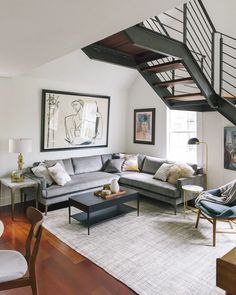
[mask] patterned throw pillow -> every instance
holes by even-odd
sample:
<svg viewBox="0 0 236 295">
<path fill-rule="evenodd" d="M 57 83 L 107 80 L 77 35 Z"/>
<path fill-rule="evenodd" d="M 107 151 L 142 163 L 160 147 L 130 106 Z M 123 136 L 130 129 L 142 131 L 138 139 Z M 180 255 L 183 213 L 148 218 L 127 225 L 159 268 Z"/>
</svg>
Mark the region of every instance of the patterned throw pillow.
<svg viewBox="0 0 236 295">
<path fill-rule="evenodd" d="M 154 176 L 152 177 L 155 179 L 159 180 L 166 181 L 169 175 L 170 168 L 174 165 L 172 164 L 163 163 L 160 167 L 156 172 Z"/>
<path fill-rule="evenodd" d="M 57 164 L 53 166 L 48 168 L 49 173 L 54 180 L 58 185 L 63 186 L 68 182 L 72 179 L 71 178 L 67 172 L 65 170 L 60 163 L 55 163 Z"/>
<path fill-rule="evenodd" d="M 42 178 L 47 182 L 45 183 L 49 186 L 52 185 L 53 181 L 53 180 L 49 173 L 48 169 L 45 164 L 41 162 L 38 166 L 32 168 L 31 170 L 37 178 L 38 177 Z"/>
<path fill-rule="evenodd" d="M 125 160 L 123 164 L 122 170 L 125 171 L 139 171 L 138 164 L 138 157 L 137 155 L 129 154 L 124 154 L 124 158 Z"/>
</svg>

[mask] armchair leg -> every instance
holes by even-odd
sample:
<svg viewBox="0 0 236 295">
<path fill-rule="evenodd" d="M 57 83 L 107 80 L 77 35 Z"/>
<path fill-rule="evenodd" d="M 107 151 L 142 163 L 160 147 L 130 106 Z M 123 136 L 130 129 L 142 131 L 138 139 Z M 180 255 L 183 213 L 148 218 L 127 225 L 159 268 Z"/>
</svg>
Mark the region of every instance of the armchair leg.
<svg viewBox="0 0 236 295">
<path fill-rule="evenodd" d="M 215 247 L 216 243 L 216 219 L 213 219 L 213 247 Z"/>
<path fill-rule="evenodd" d="M 196 228 L 198 228 L 198 226 L 200 218 L 201 213 L 201 209 L 198 209 L 198 213 L 196 222 L 195 227 Z"/>
</svg>

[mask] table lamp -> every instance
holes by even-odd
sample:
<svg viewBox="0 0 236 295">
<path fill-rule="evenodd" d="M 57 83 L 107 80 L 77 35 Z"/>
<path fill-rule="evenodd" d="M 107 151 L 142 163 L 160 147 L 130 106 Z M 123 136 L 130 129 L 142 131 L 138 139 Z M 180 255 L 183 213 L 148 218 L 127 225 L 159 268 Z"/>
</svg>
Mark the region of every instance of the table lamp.
<svg viewBox="0 0 236 295">
<path fill-rule="evenodd" d="M 208 166 L 208 144 L 205 142 L 198 141 L 200 140 L 197 138 L 190 138 L 188 141 L 188 145 L 197 145 L 204 144 L 205 146 L 205 165 L 206 181 L 206 190 L 207 188 L 207 182 Z"/>
<path fill-rule="evenodd" d="M 18 170 L 12 172 L 11 177 L 12 182 L 23 182 L 24 180 L 23 173 L 23 169 L 24 161 L 22 153 L 32 152 L 32 139 L 28 138 L 20 138 L 18 139 L 9 139 L 9 152 L 12 153 L 19 153 L 18 160 Z"/>
</svg>

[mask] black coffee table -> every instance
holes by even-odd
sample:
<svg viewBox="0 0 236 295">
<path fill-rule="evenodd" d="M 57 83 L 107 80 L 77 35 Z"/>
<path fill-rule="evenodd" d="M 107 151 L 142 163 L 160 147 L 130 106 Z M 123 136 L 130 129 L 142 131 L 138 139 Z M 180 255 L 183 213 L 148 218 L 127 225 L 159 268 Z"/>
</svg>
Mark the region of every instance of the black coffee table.
<svg viewBox="0 0 236 295">
<path fill-rule="evenodd" d="M 137 216 L 139 216 L 139 193 L 135 190 L 124 187 L 119 188 L 127 192 L 124 194 L 108 200 L 103 199 L 94 195 L 94 192 L 89 192 L 80 194 L 76 196 L 69 197 L 69 223 L 71 223 L 71 217 L 79 221 L 83 224 L 87 226 L 88 230 L 88 236 L 90 233 L 90 226 L 94 224 L 102 221 L 108 219 L 127 213 L 137 210 Z M 138 201 L 137 202 L 137 208 L 132 207 L 124 204 L 124 203 L 129 202 L 134 200 Z M 71 215 L 71 206 L 75 207 L 83 212 Z"/>
</svg>

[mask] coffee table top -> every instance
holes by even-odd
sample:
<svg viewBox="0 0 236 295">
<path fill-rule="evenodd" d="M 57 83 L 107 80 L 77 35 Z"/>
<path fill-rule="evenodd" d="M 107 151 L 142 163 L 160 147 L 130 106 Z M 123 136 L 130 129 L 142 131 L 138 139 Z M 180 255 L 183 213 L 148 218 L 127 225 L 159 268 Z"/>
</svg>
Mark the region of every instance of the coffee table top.
<svg viewBox="0 0 236 295">
<path fill-rule="evenodd" d="M 101 204 L 108 203 L 113 203 L 114 201 L 118 202 L 116 201 L 126 198 L 130 196 L 137 195 L 138 193 L 137 191 L 126 187 L 122 187 L 121 185 L 120 189 L 124 191 L 126 191 L 126 193 L 116 197 L 109 199 L 104 199 L 100 197 L 98 197 L 94 195 L 94 191 L 82 193 L 76 196 L 69 197 L 69 200 L 71 200 L 84 205 L 84 206 L 88 207 Z"/>
</svg>

